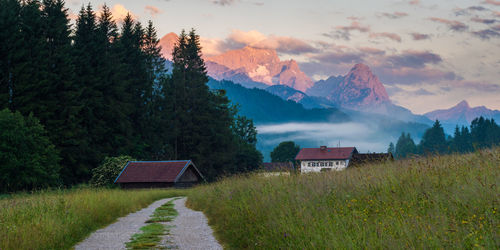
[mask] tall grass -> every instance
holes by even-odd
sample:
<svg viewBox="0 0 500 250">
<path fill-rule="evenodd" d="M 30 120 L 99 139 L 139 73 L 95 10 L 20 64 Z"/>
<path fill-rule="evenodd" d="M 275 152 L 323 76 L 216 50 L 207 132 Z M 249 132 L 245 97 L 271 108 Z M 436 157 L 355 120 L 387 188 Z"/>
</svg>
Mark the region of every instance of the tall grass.
<svg viewBox="0 0 500 250">
<path fill-rule="evenodd" d="M 440 156 L 359 167 L 338 172 L 266 178 L 257 176 L 244 176 L 225 179 L 219 182 L 195 188 L 189 192 L 188 206 L 205 212 L 219 239 L 229 248 L 294 249 L 319 249 L 374 248 L 379 249 L 422 248 L 466 248 L 483 247 L 489 249 L 500 249 L 499 221 L 500 187 L 500 148 L 464 155 Z"/>
<path fill-rule="evenodd" d="M 0 200 L 0 249 L 68 249 L 97 229 L 109 224 L 119 217 L 123 216 L 147 206 L 157 199 L 182 195 L 184 191 L 174 190 L 138 190 L 128 191 L 116 189 L 96 189 L 84 188 L 82 189 L 51 191 L 45 191 L 30 195 L 20 194 Z"/>
</svg>

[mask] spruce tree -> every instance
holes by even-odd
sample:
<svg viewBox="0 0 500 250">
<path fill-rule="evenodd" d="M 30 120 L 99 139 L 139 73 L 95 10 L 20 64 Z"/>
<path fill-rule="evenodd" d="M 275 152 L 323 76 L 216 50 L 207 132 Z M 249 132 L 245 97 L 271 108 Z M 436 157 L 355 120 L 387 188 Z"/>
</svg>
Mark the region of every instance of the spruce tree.
<svg viewBox="0 0 500 250">
<path fill-rule="evenodd" d="M 175 159 L 193 159 L 207 177 L 212 180 L 218 175 L 232 172 L 231 168 L 234 163 L 234 136 L 232 130 L 234 112 L 230 107 L 229 101 L 223 92 L 211 92 L 206 84 L 208 80 L 206 69 L 201 52 L 200 39 L 193 29 L 188 35 L 182 30 L 177 44 L 173 52 L 173 71 L 170 79 L 173 92 L 174 136 L 173 140 Z"/>
<path fill-rule="evenodd" d="M 443 128 L 438 120 L 436 120 L 433 126 L 427 130 L 425 132 L 422 139 L 421 144 L 422 152 L 425 154 L 439 154 L 447 152 L 447 144 Z"/>
<path fill-rule="evenodd" d="M 396 144 L 395 151 L 395 157 L 399 159 L 402 159 L 413 155 L 417 153 L 417 148 L 415 144 L 413 138 L 412 140 L 410 133 L 406 134 L 403 132 L 399 138 Z"/>
<path fill-rule="evenodd" d="M 391 141 L 388 147 L 387 152 L 388 153 L 392 153 L 390 154 L 395 155 L 395 147 L 393 143 Z"/>
<path fill-rule="evenodd" d="M 20 18 L 21 6 L 18 0 L 0 0 L 0 81 L 0 110 L 6 108 L 13 109 L 13 95 L 15 90 L 16 72 L 18 63 L 22 60 L 22 56 L 25 48 L 22 47 L 23 42 L 20 30 L 21 22 Z"/>
</svg>

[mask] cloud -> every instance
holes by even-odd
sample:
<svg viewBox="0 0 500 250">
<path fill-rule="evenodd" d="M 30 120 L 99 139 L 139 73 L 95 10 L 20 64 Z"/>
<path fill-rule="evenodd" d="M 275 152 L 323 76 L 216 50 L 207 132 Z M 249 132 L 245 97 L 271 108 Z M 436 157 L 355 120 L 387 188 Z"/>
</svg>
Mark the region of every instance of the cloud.
<svg viewBox="0 0 500 250">
<path fill-rule="evenodd" d="M 500 1 L 492 0 L 486 0 L 481 3 L 485 4 L 489 4 L 491 5 L 500 6 Z"/>
<path fill-rule="evenodd" d="M 470 12 L 479 11 L 489 11 L 489 9 L 481 6 L 472 6 L 464 9 L 460 8 L 455 9 L 454 12 L 456 16 L 460 16 L 469 15 L 472 13 Z"/>
<path fill-rule="evenodd" d="M 422 51 L 406 50 L 402 54 L 390 56 L 386 60 L 393 65 L 405 67 L 418 68 L 423 68 L 427 64 L 436 64 L 442 62 L 442 57 L 437 54 L 427 51 Z"/>
<path fill-rule="evenodd" d="M 247 32 L 239 30 L 233 30 L 225 42 L 225 46 L 229 48 L 233 47 L 237 47 L 250 46 L 255 48 L 268 49 L 274 49 L 280 53 L 289 54 L 299 54 L 311 52 L 315 52 L 318 50 L 312 46 L 308 43 L 302 40 L 295 38 L 291 37 L 279 36 L 271 35 L 267 36 L 255 30 L 247 31 Z"/>
<path fill-rule="evenodd" d="M 323 53 L 313 56 L 312 58 L 320 62 L 321 63 L 331 63 L 338 64 L 342 63 L 353 64 L 364 61 L 363 60 L 363 56 L 359 53 L 353 52 L 342 52 L 338 51 L 340 52 L 331 52 Z"/>
<path fill-rule="evenodd" d="M 121 21 L 129 14 L 131 15 L 133 19 L 138 19 L 138 16 L 133 13 L 129 10 L 124 7 L 123 5 L 119 4 L 115 4 L 111 9 L 112 16 L 113 16 L 115 20 L 120 21 Z"/>
<path fill-rule="evenodd" d="M 246 32 L 245 31 L 237 30 L 232 30 L 232 32 L 229 36 L 229 39 L 237 43 L 247 45 L 251 45 L 266 39 L 267 37 L 263 34 L 255 30 L 251 30 Z"/>
<path fill-rule="evenodd" d="M 408 16 L 408 13 L 402 12 L 396 12 L 392 13 L 382 13 L 381 16 L 386 17 L 392 19 L 397 19 L 402 18 Z"/>
<path fill-rule="evenodd" d="M 324 34 L 325 36 L 333 38 L 338 39 L 350 40 L 352 30 L 353 31 L 357 31 L 363 33 L 369 32 L 371 27 L 363 25 L 360 22 L 356 21 L 352 21 L 350 25 L 348 26 L 338 26 L 335 28 L 336 30 L 335 32 L 327 34 Z"/>
<path fill-rule="evenodd" d="M 394 41 L 401 42 L 402 40 L 402 39 L 398 34 L 386 32 L 383 32 L 379 33 L 370 33 L 369 37 L 372 38 L 386 38 L 390 39 Z"/>
<path fill-rule="evenodd" d="M 471 21 L 479 23 L 488 24 L 492 24 L 498 22 L 498 20 L 494 19 L 486 19 L 475 17 L 470 19 L 472 20 Z"/>
<path fill-rule="evenodd" d="M 379 78 L 386 84 L 420 84 L 424 82 L 428 83 L 433 82 L 435 83 L 444 80 L 454 80 L 459 78 L 454 72 L 446 71 L 441 70 L 428 67 L 422 68 L 398 67 L 391 68 L 387 67 L 388 68 L 378 68 L 377 70 Z"/>
<path fill-rule="evenodd" d="M 360 51 L 363 53 L 375 55 L 383 55 L 386 53 L 384 52 L 386 51 L 375 48 L 369 47 L 360 47 L 359 50 Z"/>
<path fill-rule="evenodd" d="M 429 20 L 440 23 L 445 24 L 452 30 L 455 31 L 464 31 L 469 27 L 462 22 L 451 20 L 435 17 L 430 17 Z"/>
<path fill-rule="evenodd" d="M 491 29 L 485 29 L 477 31 L 471 32 L 473 35 L 484 40 L 488 40 L 492 38 L 495 38 L 500 37 L 500 33 L 498 29 L 493 28 Z"/>
<path fill-rule="evenodd" d="M 233 0 L 213 0 L 212 3 L 217 5 L 224 6 L 228 6 L 233 4 L 237 1 Z"/>
<path fill-rule="evenodd" d="M 410 35 L 412 36 L 413 40 L 420 41 L 418 40 L 423 40 L 430 39 L 430 35 L 421 33 L 411 33 Z"/>
<path fill-rule="evenodd" d="M 488 83 L 487 82 L 475 81 L 460 80 L 456 80 L 454 81 L 450 81 L 444 82 L 443 87 L 452 89 L 457 88 L 461 88 L 465 89 L 469 91 L 474 91 L 487 93 L 491 93 L 500 92 L 500 85 Z"/>
<path fill-rule="evenodd" d="M 413 0 L 409 1 L 409 4 L 412 5 L 420 5 L 420 0 Z"/>
<path fill-rule="evenodd" d="M 146 7 L 145 5 L 145 10 L 150 13 L 151 16 L 155 17 L 157 15 L 162 13 L 162 11 L 158 8 L 154 6 L 147 5 Z"/>
</svg>

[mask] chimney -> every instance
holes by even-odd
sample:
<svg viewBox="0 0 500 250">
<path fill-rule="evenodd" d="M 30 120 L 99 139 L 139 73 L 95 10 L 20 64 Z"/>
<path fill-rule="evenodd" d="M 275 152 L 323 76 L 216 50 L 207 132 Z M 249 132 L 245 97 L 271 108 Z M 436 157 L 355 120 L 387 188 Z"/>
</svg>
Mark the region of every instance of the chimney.
<svg viewBox="0 0 500 250">
<path fill-rule="evenodd" d="M 320 146 L 320 150 L 322 151 L 326 151 L 327 147 L 328 146 Z"/>
</svg>

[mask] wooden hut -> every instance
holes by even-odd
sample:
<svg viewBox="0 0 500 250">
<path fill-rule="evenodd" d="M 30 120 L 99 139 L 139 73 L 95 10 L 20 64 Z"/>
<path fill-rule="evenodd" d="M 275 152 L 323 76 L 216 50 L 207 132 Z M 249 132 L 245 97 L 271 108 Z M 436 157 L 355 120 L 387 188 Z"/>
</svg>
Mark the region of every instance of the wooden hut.
<svg viewBox="0 0 500 250">
<path fill-rule="evenodd" d="M 118 184 L 123 188 L 156 188 L 179 187 L 189 187 L 204 181 L 204 177 L 203 176 L 191 160 L 181 160 L 177 161 L 129 161 L 125 167 L 114 182 Z"/>
</svg>

